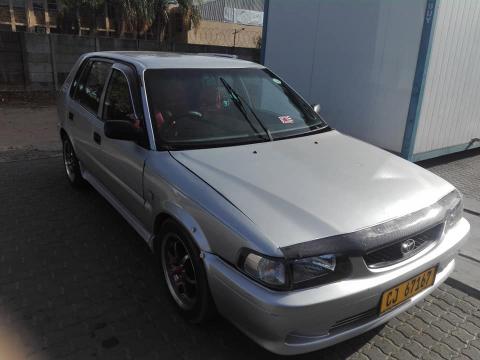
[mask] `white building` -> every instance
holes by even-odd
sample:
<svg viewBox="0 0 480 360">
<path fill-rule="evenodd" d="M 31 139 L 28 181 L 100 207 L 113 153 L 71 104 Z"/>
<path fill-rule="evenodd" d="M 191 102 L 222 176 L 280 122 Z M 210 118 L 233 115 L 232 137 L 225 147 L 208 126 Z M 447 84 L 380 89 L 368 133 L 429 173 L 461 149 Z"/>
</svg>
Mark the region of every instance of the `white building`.
<svg viewBox="0 0 480 360">
<path fill-rule="evenodd" d="M 310 103 L 321 103 L 323 116 L 334 128 L 400 154 L 410 160 L 417 161 L 480 146 L 480 46 L 480 0 L 404 0 L 398 1 L 374 0 L 267 0 L 265 6 L 262 62 L 297 89 Z"/>
</svg>

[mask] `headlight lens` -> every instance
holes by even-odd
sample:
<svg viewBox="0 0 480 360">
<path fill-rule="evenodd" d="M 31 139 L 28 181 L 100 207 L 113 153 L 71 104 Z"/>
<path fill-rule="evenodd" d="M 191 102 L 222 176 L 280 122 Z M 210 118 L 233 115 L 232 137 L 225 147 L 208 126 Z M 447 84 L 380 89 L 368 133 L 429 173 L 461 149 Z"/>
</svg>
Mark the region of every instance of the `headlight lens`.
<svg viewBox="0 0 480 360">
<path fill-rule="evenodd" d="M 285 264 L 281 261 L 263 257 L 259 255 L 254 253 L 249 253 L 246 257 L 243 264 L 243 268 L 246 273 L 251 276 L 267 284 L 277 286 L 282 286 L 286 284 L 286 279 Z"/>
<path fill-rule="evenodd" d="M 329 254 L 331 255 L 325 255 L 317 256 L 294 260 L 292 263 L 292 267 L 293 283 L 299 283 L 317 278 L 335 270 L 336 264 L 336 259 L 335 255 Z"/>
<path fill-rule="evenodd" d="M 463 196 L 457 189 L 446 196 L 440 201 L 446 209 L 446 217 L 445 226 L 447 230 L 451 228 L 462 218 L 463 214 Z"/>
<path fill-rule="evenodd" d="M 278 258 L 265 257 L 258 253 L 248 252 L 243 256 L 240 265 L 241 270 L 246 274 L 269 287 L 277 289 L 291 289 L 313 285 L 312 281 L 317 283 L 317 279 L 329 274 L 334 275 L 338 275 L 335 271 L 337 268 L 337 257 L 332 254 L 315 256 L 306 258 L 286 260 L 282 258 Z"/>
</svg>

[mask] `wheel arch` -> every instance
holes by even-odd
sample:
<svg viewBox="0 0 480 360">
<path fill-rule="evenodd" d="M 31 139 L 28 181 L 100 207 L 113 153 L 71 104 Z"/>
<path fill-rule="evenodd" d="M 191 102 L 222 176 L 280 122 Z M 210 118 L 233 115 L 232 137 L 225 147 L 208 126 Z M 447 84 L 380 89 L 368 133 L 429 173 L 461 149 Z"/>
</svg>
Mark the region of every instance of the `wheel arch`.
<svg viewBox="0 0 480 360">
<path fill-rule="evenodd" d="M 161 227 L 165 221 L 172 220 L 184 229 L 190 236 L 200 251 L 212 252 L 210 246 L 200 224 L 183 208 L 168 201 L 164 209 L 156 215 L 154 223 L 154 229 L 153 250 L 157 252 L 160 239 L 158 237 Z"/>
<path fill-rule="evenodd" d="M 64 127 L 60 127 L 59 133 L 62 141 L 62 143 L 67 139 L 69 140 L 72 145 L 75 152 L 76 153 L 77 153 L 76 142 L 75 143 L 74 138 L 71 137 L 65 129 Z"/>
<path fill-rule="evenodd" d="M 60 129 L 60 136 L 62 140 L 62 141 L 68 138 L 69 140 L 70 138 L 66 131 L 62 126 Z"/>
</svg>

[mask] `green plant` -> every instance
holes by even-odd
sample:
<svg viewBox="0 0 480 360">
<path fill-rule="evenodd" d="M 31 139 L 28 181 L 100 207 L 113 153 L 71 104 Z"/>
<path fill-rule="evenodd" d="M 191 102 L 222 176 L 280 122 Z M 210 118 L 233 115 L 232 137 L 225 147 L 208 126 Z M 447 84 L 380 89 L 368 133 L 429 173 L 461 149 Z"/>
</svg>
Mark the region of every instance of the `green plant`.
<svg viewBox="0 0 480 360">
<path fill-rule="evenodd" d="M 109 6 L 114 9 L 117 32 L 121 37 L 126 32 L 133 32 L 136 37 L 144 34 L 156 25 L 158 41 L 163 41 L 165 37 L 167 27 L 170 21 L 171 10 L 177 8 L 182 17 L 185 29 L 189 30 L 192 28 L 197 29 L 200 23 L 201 17 L 200 13 L 193 0 L 179 0 L 175 1 L 169 0 L 59 0 L 58 7 L 57 23 L 61 32 L 67 33 L 71 33 L 73 28 L 74 33 L 81 35 L 81 23 L 80 8 L 87 8 L 91 15 L 91 35 L 96 35 L 96 15 L 99 9 L 103 6 Z"/>
</svg>

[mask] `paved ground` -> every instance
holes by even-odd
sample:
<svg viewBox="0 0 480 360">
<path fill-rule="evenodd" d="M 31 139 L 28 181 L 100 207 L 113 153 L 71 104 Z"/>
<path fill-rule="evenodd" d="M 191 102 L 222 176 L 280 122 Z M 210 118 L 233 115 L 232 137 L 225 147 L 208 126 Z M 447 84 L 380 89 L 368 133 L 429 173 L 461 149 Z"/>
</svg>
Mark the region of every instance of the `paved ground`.
<svg viewBox="0 0 480 360">
<path fill-rule="evenodd" d="M 446 179 L 459 189 L 467 198 L 480 201 L 480 149 L 475 149 L 459 154 L 454 154 L 435 159 L 424 161 L 418 164 L 425 167 Z"/>
<path fill-rule="evenodd" d="M 48 136 L 42 138 L 48 146 L 38 149 L 33 138 L 19 147 L 22 131 L 11 131 L 20 125 L 9 123 L 10 136 L 4 136 L 0 145 L 10 149 L 0 153 L 0 359 L 142 359 L 200 359 L 272 359 L 277 357 L 261 349 L 222 318 L 202 327 L 188 325 L 176 314 L 165 293 L 156 262 L 148 249 L 125 221 L 92 188 L 77 192 L 67 184 L 55 145 L 56 133 L 49 127 L 43 130 Z M 381 328 L 326 350 L 294 358 L 299 359 L 453 359 L 480 359 L 480 292 L 451 279 L 422 303 Z M 454 179 L 456 172 L 439 164 L 431 164 L 435 171 L 449 173 Z M 0 108 L 0 123 L 4 118 L 5 111 Z M 459 166 L 452 161 L 450 167 Z M 6 128 L 0 124 L 4 135 Z"/>
<path fill-rule="evenodd" d="M 471 225 L 471 236 L 469 240 L 460 251 L 454 271 L 450 277 L 476 289 L 480 291 L 480 216 L 471 214 L 467 212 L 463 213 Z"/>
<path fill-rule="evenodd" d="M 465 216 L 469 221 L 471 225 L 471 237 L 469 241 L 461 250 L 458 258 L 457 265 L 452 277 L 476 289 L 480 289 L 480 182 L 480 148 L 462 153 L 454 154 L 440 158 L 428 160 L 418 164 L 427 168 L 452 183 L 464 193 Z"/>
<path fill-rule="evenodd" d="M 215 359 L 274 358 L 275 356 L 261 349 L 228 323 L 220 319 L 206 327 L 188 326 L 175 312 L 165 295 L 155 261 L 148 249 L 124 220 L 94 190 L 75 191 L 67 184 L 59 157 L 45 159 L 17 161 L 0 164 L 0 245 L 0 327 L 10 338 L 0 337 L 6 344 L 0 344 L 0 356 L 8 350 L 20 352 L 19 358 L 28 357 L 44 359 L 71 358 L 85 359 L 90 358 L 152 358 Z M 301 357 L 305 359 L 350 358 L 355 359 L 414 358 L 449 359 L 454 357 L 480 359 L 480 294 L 462 288 L 461 284 L 454 282 L 443 286 L 418 307 L 390 322 L 385 327 L 326 350 Z"/>
<path fill-rule="evenodd" d="M 51 151 L 60 149 L 58 139 L 56 126 L 57 122 L 56 107 L 49 105 L 23 103 L 17 106 L 11 106 L 1 105 L 0 101 L 0 151 L 19 149 Z"/>
</svg>

